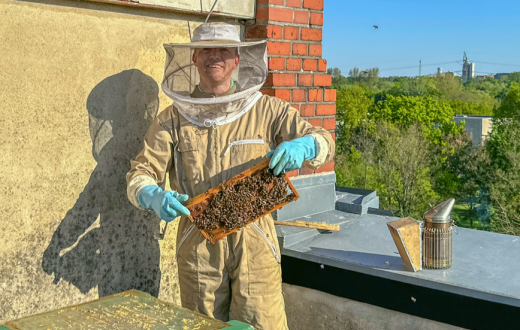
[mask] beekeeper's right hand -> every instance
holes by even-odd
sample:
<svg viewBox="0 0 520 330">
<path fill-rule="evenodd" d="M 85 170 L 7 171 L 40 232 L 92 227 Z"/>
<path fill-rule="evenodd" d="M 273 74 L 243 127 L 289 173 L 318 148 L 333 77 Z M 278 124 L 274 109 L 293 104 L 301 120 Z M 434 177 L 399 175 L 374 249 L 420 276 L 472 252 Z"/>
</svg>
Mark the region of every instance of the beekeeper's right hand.
<svg viewBox="0 0 520 330">
<path fill-rule="evenodd" d="M 175 191 L 163 191 L 160 187 L 153 185 L 149 186 L 146 186 L 140 189 L 137 195 L 138 200 L 142 207 L 154 211 L 161 218 L 167 222 L 170 222 L 182 214 L 190 216 L 190 211 L 180 203 L 187 201 L 190 197 L 188 195 L 180 194 Z"/>
</svg>

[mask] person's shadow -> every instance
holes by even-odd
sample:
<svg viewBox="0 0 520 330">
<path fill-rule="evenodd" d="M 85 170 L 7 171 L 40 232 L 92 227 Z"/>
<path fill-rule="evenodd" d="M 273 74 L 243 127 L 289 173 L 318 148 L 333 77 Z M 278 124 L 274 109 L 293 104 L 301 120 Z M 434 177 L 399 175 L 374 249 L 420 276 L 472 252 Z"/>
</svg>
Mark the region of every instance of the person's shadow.
<svg viewBox="0 0 520 330">
<path fill-rule="evenodd" d="M 158 87 L 156 81 L 135 68 L 106 78 L 94 87 L 89 95 L 86 104 L 89 115 L 89 125 L 92 142 L 92 152 L 97 164 L 86 186 L 74 205 L 67 213 L 54 233 L 51 241 L 44 253 L 42 263 L 43 270 L 49 274 L 55 273 L 55 285 L 62 279 L 76 286 L 82 293 L 86 293 L 96 286 L 101 297 L 132 289 L 137 289 L 158 296 L 161 276 L 160 269 L 160 253 L 158 241 L 153 236 L 158 232 L 160 219 L 150 212 L 138 210 L 128 200 L 126 194 L 126 174 L 130 168 L 130 160 L 138 154 L 143 146 L 143 138 L 158 110 Z M 92 226 L 99 219 L 99 226 Z"/>
</svg>

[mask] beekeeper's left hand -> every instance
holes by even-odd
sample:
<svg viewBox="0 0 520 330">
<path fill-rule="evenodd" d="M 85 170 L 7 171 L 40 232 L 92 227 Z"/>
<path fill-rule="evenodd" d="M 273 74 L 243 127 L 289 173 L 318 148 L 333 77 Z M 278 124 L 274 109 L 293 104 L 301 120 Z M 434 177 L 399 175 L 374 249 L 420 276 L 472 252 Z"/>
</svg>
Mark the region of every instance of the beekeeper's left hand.
<svg viewBox="0 0 520 330">
<path fill-rule="evenodd" d="M 311 136 L 305 136 L 303 137 L 281 143 L 275 150 L 268 153 L 266 157 L 271 158 L 269 165 L 269 169 L 274 169 L 274 174 L 278 175 L 281 173 L 290 171 L 301 168 L 305 160 L 310 160 L 316 157 L 316 151 L 317 149 L 315 139 Z"/>
</svg>

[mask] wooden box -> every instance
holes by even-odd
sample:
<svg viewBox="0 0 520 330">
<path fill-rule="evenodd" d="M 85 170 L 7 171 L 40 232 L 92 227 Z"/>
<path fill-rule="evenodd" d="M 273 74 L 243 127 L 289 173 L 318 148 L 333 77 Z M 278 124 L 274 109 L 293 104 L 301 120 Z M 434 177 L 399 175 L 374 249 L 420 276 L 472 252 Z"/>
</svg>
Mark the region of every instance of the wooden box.
<svg viewBox="0 0 520 330">
<path fill-rule="evenodd" d="M 191 212 L 190 220 L 195 223 L 194 218 L 195 218 L 204 212 L 215 195 L 222 191 L 225 187 L 234 186 L 248 178 L 266 169 L 269 165 L 270 159 L 266 159 L 260 163 L 226 181 L 218 186 L 211 189 L 205 193 L 199 195 L 187 201 L 186 206 Z M 224 227 L 219 224 L 217 229 L 209 230 L 200 229 L 202 233 L 210 243 L 214 243 L 241 228 L 239 227 L 231 229 Z M 299 196 L 296 190 L 286 175 L 287 174 L 282 174 L 283 178 L 287 183 L 294 196 L 290 201 L 278 204 L 273 208 L 253 219 L 249 219 L 245 225 L 249 224 L 264 216 L 277 210 L 293 201 L 297 200 Z"/>
<path fill-rule="evenodd" d="M 420 225 L 417 221 L 410 217 L 403 218 L 387 223 L 387 225 L 401 257 L 405 265 L 409 267 L 415 272 L 421 270 L 421 234 Z"/>
</svg>

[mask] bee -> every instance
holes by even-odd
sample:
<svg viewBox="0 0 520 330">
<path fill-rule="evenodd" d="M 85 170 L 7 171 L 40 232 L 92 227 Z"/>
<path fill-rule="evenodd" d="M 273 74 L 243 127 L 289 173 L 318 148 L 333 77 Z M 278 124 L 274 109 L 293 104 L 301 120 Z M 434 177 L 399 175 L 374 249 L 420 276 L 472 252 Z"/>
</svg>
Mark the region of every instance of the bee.
<svg viewBox="0 0 520 330">
<path fill-rule="evenodd" d="M 200 212 L 196 212 L 193 217 L 193 221 L 198 228 L 202 230 L 214 230 L 220 227 L 224 227 L 224 232 L 229 232 L 235 228 L 240 228 L 246 225 L 252 220 L 270 211 L 277 205 L 294 200 L 296 196 L 292 192 L 288 195 L 288 185 L 283 177 L 275 177 L 267 168 L 261 172 L 248 177 L 241 182 L 233 186 L 226 186 L 210 200 L 206 208 Z"/>
</svg>

